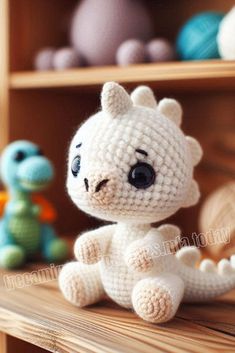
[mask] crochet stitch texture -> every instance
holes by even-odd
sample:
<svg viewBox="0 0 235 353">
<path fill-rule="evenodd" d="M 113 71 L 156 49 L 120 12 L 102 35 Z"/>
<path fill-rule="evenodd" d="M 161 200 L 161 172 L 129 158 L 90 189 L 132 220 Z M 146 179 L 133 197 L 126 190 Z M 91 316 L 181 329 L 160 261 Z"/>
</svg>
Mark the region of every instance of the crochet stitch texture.
<svg viewBox="0 0 235 353">
<path fill-rule="evenodd" d="M 164 241 L 173 242 L 180 234 L 179 227 L 167 224 L 153 229 L 150 223 L 161 221 L 173 214 L 182 207 L 188 207 L 197 203 L 200 194 L 197 183 L 193 178 L 193 169 L 200 161 L 202 154 L 201 146 L 194 138 L 185 136 L 180 128 L 182 117 L 182 109 L 179 103 L 173 99 L 164 99 L 157 103 L 150 88 L 143 86 L 138 87 L 130 96 L 121 86 L 112 81 L 104 85 L 101 97 L 102 110 L 91 117 L 79 128 L 72 141 L 69 152 L 67 186 L 70 197 L 79 208 L 92 216 L 115 223 L 85 233 L 76 240 L 74 251 L 77 261 L 66 264 L 60 273 L 59 284 L 62 292 L 67 300 L 79 307 L 86 306 L 101 300 L 105 293 L 117 303 L 126 308 L 132 308 L 142 319 L 155 323 L 166 322 L 174 316 L 181 301 L 197 301 L 211 299 L 235 287 L 234 257 L 229 261 L 223 259 L 217 267 L 208 260 L 202 261 L 200 268 L 196 270 L 195 265 L 201 255 L 196 247 L 186 247 L 178 251 L 175 255 L 171 253 L 164 254 Z"/>
</svg>

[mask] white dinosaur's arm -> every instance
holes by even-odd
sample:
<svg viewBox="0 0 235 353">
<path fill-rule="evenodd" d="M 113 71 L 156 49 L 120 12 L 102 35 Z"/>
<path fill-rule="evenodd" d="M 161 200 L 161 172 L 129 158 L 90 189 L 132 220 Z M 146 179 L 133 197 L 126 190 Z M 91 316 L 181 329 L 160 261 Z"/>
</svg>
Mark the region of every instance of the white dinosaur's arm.
<svg viewBox="0 0 235 353">
<path fill-rule="evenodd" d="M 110 225 L 102 227 L 95 230 L 87 232 L 80 236 L 76 241 L 74 247 L 74 253 L 77 260 L 85 264 L 93 264 L 99 262 L 103 256 L 105 256 L 107 248 L 109 244 L 114 231 L 115 225 Z"/>
<path fill-rule="evenodd" d="M 152 228 L 143 239 L 138 240 L 132 243 L 127 249 L 125 255 L 125 261 L 129 269 L 135 272 L 147 272 L 151 270 L 154 266 L 156 264 L 161 247 L 163 239 L 160 232 L 156 229 Z"/>
<path fill-rule="evenodd" d="M 172 251 L 176 248 L 180 241 L 181 232 L 180 228 L 174 225 L 170 224 L 165 224 L 160 226 L 157 229 L 161 234 L 163 236 L 163 240 L 164 242 L 168 242 Z"/>
</svg>

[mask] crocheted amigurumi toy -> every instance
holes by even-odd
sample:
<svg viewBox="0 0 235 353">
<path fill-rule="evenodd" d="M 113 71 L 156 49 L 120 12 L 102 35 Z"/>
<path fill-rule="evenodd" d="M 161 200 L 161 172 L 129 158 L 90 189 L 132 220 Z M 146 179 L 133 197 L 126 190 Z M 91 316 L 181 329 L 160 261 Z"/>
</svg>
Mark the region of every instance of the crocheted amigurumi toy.
<svg viewBox="0 0 235 353">
<path fill-rule="evenodd" d="M 145 62 L 168 61 L 174 59 L 175 53 L 173 45 L 164 39 L 156 39 L 147 44 L 154 36 L 153 24 L 147 11 L 146 6 L 143 0 L 83 0 L 78 3 L 72 17 L 70 33 L 70 42 L 68 47 L 58 49 L 54 48 L 44 48 L 37 53 L 34 62 L 36 70 L 63 70 L 67 68 L 72 68 L 85 65 L 89 66 L 112 65 L 117 62 L 120 65 L 126 65 Z"/>
<path fill-rule="evenodd" d="M 147 87 L 139 87 L 130 95 L 116 83 L 111 82 L 104 85 L 101 98 L 102 110 L 91 117 L 79 128 L 72 141 L 69 152 L 67 188 L 71 198 L 80 209 L 91 215 L 114 223 L 86 233 L 79 237 L 75 243 L 74 252 L 78 261 L 69 263 L 64 266 L 59 277 L 59 285 L 66 299 L 78 307 L 83 307 L 101 300 L 105 293 L 117 303 L 126 308 L 132 308 L 142 319 L 155 323 L 166 322 L 174 316 L 181 301 L 197 301 L 213 298 L 235 287 L 235 274 L 229 261 L 223 260 L 213 273 L 208 273 L 211 269 L 206 262 L 202 262 L 201 270 L 193 267 L 201 254 L 196 247 L 184 247 L 174 255 L 165 250 L 164 242 L 173 242 L 180 234 L 180 230 L 175 226 L 166 224 L 156 228 L 151 228 L 151 223 L 163 220 L 176 212 L 179 208 L 192 206 L 198 201 L 199 193 L 197 184 L 193 177 L 193 168 L 199 161 L 203 152 L 195 138 L 185 136 L 179 126 L 182 118 L 182 110 L 180 104 L 172 99 L 163 99 L 157 104 L 152 91 Z"/>
<path fill-rule="evenodd" d="M 27 259 L 32 258 L 37 252 L 41 251 L 44 259 L 48 261 L 60 261 L 66 258 L 68 250 L 66 243 L 62 240 L 58 239 L 54 229 L 51 225 L 56 216 L 53 206 L 39 194 L 32 196 L 31 194 L 46 188 L 53 178 L 53 168 L 51 162 L 43 156 L 39 147 L 31 142 L 25 141 L 16 141 L 7 146 L 1 156 L 0 168 L 2 181 L 8 189 L 8 192 L 0 192 L 0 212 L 2 216 L 0 223 L 0 266 L 8 269 L 20 267 Z"/>
</svg>

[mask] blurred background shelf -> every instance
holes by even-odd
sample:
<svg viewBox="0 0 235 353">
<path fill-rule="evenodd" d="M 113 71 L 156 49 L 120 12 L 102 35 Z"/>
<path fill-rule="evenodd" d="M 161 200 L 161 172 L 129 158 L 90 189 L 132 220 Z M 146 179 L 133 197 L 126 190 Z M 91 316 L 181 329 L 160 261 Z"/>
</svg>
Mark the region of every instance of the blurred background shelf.
<svg viewBox="0 0 235 353">
<path fill-rule="evenodd" d="M 132 84 L 141 83 L 152 83 L 155 87 L 166 88 L 185 89 L 199 87 L 202 89 L 215 88 L 221 88 L 221 84 L 225 88 L 235 87 L 235 62 L 215 61 L 204 61 L 202 62 L 180 62 L 156 64 L 145 64 L 126 67 L 119 67 L 115 66 L 82 68 L 78 69 L 64 71 L 38 72 L 33 71 L 27 72 L 14 72 L 10 74 L 9 84 L 11 89 L 57 88 L 62 87 L 79 87 L 99 85 L 107 81 L 112 80 L 122 83 Z"/>
</svg>

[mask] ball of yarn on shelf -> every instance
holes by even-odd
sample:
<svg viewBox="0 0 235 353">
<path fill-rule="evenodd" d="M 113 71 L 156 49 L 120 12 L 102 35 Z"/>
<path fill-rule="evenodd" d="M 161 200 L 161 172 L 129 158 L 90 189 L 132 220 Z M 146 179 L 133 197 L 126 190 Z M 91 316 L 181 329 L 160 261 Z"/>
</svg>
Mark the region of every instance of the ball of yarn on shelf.
<svg viewBox="0 0 235 353">
<path fill-rule="evenodd" d="M 235 182 L 229 182 L 218 189 L 209 195 L 204 203 L 200 214 L 199 223 L 200 230 L 203 234 L 208 244 L 206 248 L 207 250 L 215 260 L 228 257 L 235 253 Z"/>
<path fill-rule="evenodd" d="M 78 53 L 72 48 L 67 47 L 59 49 L 55 52 L 53 60 L 53 66 L 55 70 L 63 70 L 69 68 L 73 68 L 77 67 L 82 66 L 82 60 Z"/>
<path fill-rule="evenodd" d="M 145 62 L 145 45 L 142 41 L 135 39 L 131 39 L 126 41 L 121 44 L 117 51 L 116 58 L 116 60 L 117 64 L 121 66 L 125 66 L 133 64 L 141 63 Z"/>
<path fill-rule="evenodd" d="M 224 15 L 220 13 L 216 12 L 205 12 L 197 15 L 193 17 L 183 26 L 178 35 L 176 44 L 177 48 L 177 52 L 179 56 L 182 60 L 198 60 L 215 59 L 220 57 L 218 49 L 217 40 L 217 36 L 220 24 L 222 20 Z"/>
<path fill-rule="evenodd" d="M 118 47 L 125 41 L 132 38 L 137 38 L 144 41 L 150 40 L 154 34 L 153 25 L 144 1 L 128 0 L 101 0 L 97 1 L 91 0 L 80 1 L 74 13 L 70 31 L 71 45 L 83 56 L 86 61 L 87 65 L 94 66 L 107 65 L 111 65 L 115 64 L 115 60 Z"/>
<path fill-rule="evenodd" d="M 53 48 L 45 48 L 37 53 L 34 60 L 34 66 L 36 70 L 41 71 L 45 71 L 53 69 L 53 58 L 55 53 L 55 49 Z"/>
<path fill-rule="evenodd" d="M 153 62 L 160 62 L 171 61 L 175 59 L 175 51 L 173 46 L 168 40 L 161 38 L 156 38 L 149 42 L 146 46 L 146 54 L 148 58 L 148 61 Z"/>
<path fill-rule="evenodd" d="M 222 58 L 226 60 L 235 60 L 235 7 L 233 7 L 231 11 L 225 16 L 221 22 L 219 29 L 217 40 L 218 44 L 219 52 Z"/>
</svg>

